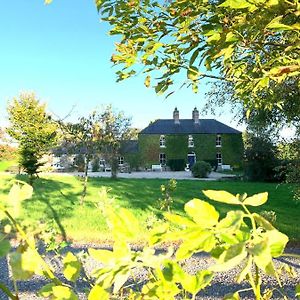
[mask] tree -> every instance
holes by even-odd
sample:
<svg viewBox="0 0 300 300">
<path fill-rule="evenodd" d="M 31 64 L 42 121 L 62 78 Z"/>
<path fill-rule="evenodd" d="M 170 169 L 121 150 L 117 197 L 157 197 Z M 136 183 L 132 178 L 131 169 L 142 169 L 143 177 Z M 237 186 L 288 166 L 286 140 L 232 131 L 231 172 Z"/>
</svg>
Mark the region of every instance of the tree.
<svg viewBox="0 0 300 300">
<path fill-rule="evenodd" d="M 262 132 L 246 132 L 244 141 L 245 149 L 245 173 L 246 177 L 250 180 L 257 181 L 273 181 L 276 179 L 275 173 L 275 169 L 278 165 L 277 154 L 277 150 L 276 146 L 268 133 Z"/>
<path fill-rule="evenodd" d="M 37 176 L 39 167 L 46 163 L 41 161 L 42 157 L 49 152 L 50 149 L 55 145 L 57 133 L 57 127 L 51 116 L 46 113 L 46 106 L 39 101 L 33 93 L 23 93 L 17 98 L 15 98 L 9 103 L 8 110 L 10 125 L 7 131 L 11 137 L 15 139 L 18 143 L 19 164 L 30 177 L 30 183 L 33 184 L 33 179 Z"/>
<path fill-rule="evenodd" d="M 124 141 L 131 139 L 135 131 L 131 129 L 131 119 L 125 116 L 123 112 L 118 112 L 113 110 L 112 106 L 107 106 L 104 111 L 102 115 L 102 124 L 104 140 L 105 150 L 106 155 L 109 159 L 111 166 L 111 178 L 117 178 L 118 160 L 119 155 L 120 157 L 121 143 Z"/>
<path fill-rule="evenodd" d="M 277 98 L 272 96 L 274 87 L 284 84 L 290 80 L 299 83 L 300 65 L 300 44 L 299 5 L 298 1 L 274 0 L 205 0 L 195 1 L 185 0 L 179 1 L 133 0 L 129 1 L 103 0 L 95 0 L 103 20 L 107 21 L 111 26 L 110 34 L 120 36 L 119 43 L 116 43 L 116 52 L 111 59 L 114 64 L 121 67 L 117 72 L 119 81 L 130 77 L 142 71 L 146 74 L 145 85 L 150 86 L 152 80 L 156 93 L 175 92 L 168 89 L 177 81 L 181 84 L 189 86 L 196 92 L 199 84 L 205 79 L 218 79 L 230 82 L 233 87 L 235 95 L 249 111 L 256 108 L 270 109 L 283 106 L 285 99 Z M 268 97 L 260 97 L 263 92 Z M 182 72 L 186 78 L 182 80 Z"/>
<path fill-rule="evenodd" d="M 80 117 L 77 123 L 64 123 L 60 120 L 59 123 L 61 128 L 64 133 L 64 139 L 70 144 L 74 145 L 74 152 L 82 154 L 79 157 L 83 156 L 83 160 L 84 179 L 83 188 L 80 200 L 80 204 L 82 205 L 85 198 L 87 192 L 88 172 L 88 167 L 93 155 L 103 147 L 103 138 L 101 122 L 102 122 L 102 118 L 101 114 L 96 111 L 94 111 L 86 117 Z"/>
</svg>

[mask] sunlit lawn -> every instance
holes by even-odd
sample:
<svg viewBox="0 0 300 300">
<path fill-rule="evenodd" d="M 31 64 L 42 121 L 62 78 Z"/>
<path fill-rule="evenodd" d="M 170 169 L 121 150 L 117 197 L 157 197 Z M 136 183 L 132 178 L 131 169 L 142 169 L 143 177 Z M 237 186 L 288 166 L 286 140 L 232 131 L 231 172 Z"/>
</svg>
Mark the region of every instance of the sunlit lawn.
<svg viewBox="0 0 300 300">
<path fill-rule="evenodd" d="M 6 161 L 0 161 L 0 172 L 4 172 L 8 170 L 9 168 L 13 166 L 17 166 L 17 162 L 13 160 L 8 161 L 4 160 Z"/>
<path fill-rule="evenodd" d="M 99 208 L 97 208 L 94 202 L 101 201 L 98 191 L 103 186 L 111 188 L 110 195 L 115 197 L 115 204 L 130 209 L 138 218 L 146 231 L 146 226 L 154 216 L 160 217 L 161 213 L 155 204 L 160 196 L 160 185 L 165 184 L 168 180 L 158 179 L 123 179 L 113 180 L 106 178 L 95 178 L 89 179 L 88 194 L 84 205 L 80 207 L 79 202 L 81 187 L 81 179 L 70 176 L 52 176 L 42 177 L 36 181 L 34 187 L 34 194 L 32 198 L 23 202 L 23 208 L 22 219 L 33 221 L 41 220 L 46 221 L 52 220 L 63 234 L 74 240 L 84 242 L 98 242 L 102 240 L 111 238 L 104 218 Z M 180 180 L 177 185 L 177 189 L 174 194 L 173 212 L 182 213 L 184 204 L 192 198 L 206 199 L 200 190 L 211 189 L 226 190 L 233 193 L 246 193 L 250 195 L 265 191 L 269 191 L 269 201 L 264 205 L 255 209 L 256 211 L 267 210 L 274 210 L 277 216 L 277 222 L 276 226 L 293 240 L 300 241 L 300 228 L 299 224 L 300 208 L 292 200 L 291 186 L 286 184 L 262 183 L 254 183 L 234 181 L 200 181 Z M 8 192 L 9 188 L 6 184 L 14 177 L 10 175 L 0 175 L 0 182 L 1 189 L 0 194 L 1 199 Z M 230 206 L 212 202 L 224 216 Z"/>
</svg>

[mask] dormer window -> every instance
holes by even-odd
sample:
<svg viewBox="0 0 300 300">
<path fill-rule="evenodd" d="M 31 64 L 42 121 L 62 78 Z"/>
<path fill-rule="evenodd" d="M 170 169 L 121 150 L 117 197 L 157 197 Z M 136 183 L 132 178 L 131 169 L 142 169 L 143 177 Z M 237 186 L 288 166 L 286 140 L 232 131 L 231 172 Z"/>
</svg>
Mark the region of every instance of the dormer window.
<svg viewBox="0 0 300 300">
<path fill-rule="evenodd" d="M 190 148 L 194 147 L 194 142 L 193 137 L 194 136 L 190 135 L 188 137 L 188 147 Z"/>
<path fill-rule="evenodd" d="M 222 146 L 221 141 L 221 135 L 218 134 L 216 137 L 216 147 L 221 147 Z"/>
<path fill-rule="evenodd" d="M 165 136 L 163 135 L 161 135 L 160 138 L 160 148 L 165 148 L 166 146 Z"/>
</svg>

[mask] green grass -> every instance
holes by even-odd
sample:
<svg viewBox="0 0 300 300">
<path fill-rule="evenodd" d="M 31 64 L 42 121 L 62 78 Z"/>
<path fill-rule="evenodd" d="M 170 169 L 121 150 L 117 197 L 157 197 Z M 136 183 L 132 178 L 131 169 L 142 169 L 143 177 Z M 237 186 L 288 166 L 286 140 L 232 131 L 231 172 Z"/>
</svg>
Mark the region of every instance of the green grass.
<svg viewBox="0 0 300 300">
<path fill-rule="evenodd" d="M 145 227 L 147 220 L 153 213 L 159 216 L 160 212 L 155 206 L 157 200 L 160 196 L 160 185 L 168 181 L 161 179 L 123 179 L 113 180 L 106 178 L 95 178 L 89 179 L 88 192 L 84 206 L 79 206 L 79 201 L 81 189 L 81 179 L 70 176 L 46 176 L 37 180 L 34 187 L 34 194 L 32 198 L 23 202 L 23 208 L 22 219 L 33 221 L 41 220 L 43 221 L 52 220 L 63 234 L 74 240 L 84 242 L 95 242 L 110 238 L 110 234 L 107 228 L 105 220 L 101 212 L 92 201 L 99 199 L 99 190 L 101 186 L 111 187 L 111 193 L 116 199 L 116 204 L 131 210 Z M 198 181 L 180 180 L 174 195 L 173 212 L 181 213 L 186 202 L 193 198 L 206 199 L 200 190 L 211 189 L 225 190 L 234 193 L 246 193 L 250 195 L 265 191 L 269 191 L 269 200 L 264 206 L 254 208 L 254 211 L 273 210 L 277 216 L 277 228 L 288 235 L 291 240 L 300 242 L 300 229 L 299 222 L 300 208 L 292 200 L 291 185 L 283 184 L 279 185 L 271 183 L 255 183 L 232 181 Z M 14 177 L 9 175 L 0 175 L 0 185 L 3 187 L 0 192 L 0 200 L 9 190 L 7 183 Z M 223 216 L 232 207 L 211 201 Z"/>
<path fill-rule="evenodd" d="M 4 172 L 8 170 L 9 168 L 17 166 L 17 162 L 13 160 L 6 161 L 6 160 L 4 161 L 0 161 L 0 172 Z"/>
</svg>

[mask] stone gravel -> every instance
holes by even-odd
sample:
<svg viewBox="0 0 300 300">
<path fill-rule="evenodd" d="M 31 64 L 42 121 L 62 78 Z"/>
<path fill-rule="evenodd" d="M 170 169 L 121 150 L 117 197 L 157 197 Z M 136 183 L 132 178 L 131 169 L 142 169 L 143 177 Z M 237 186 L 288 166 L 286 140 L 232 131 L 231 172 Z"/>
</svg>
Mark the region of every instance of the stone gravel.
<svg viewBox="0 0 300 300">
<path fill-rule="evenodd" d="M 207 287 L 204 291 L 200 291 L 196 299 L 223 299 L 224 295 L 234 292 L 239 289 L 244 288 L 250 288 L 247 283 L 236 284 L 234 280 L 237 274 L 238 268 L 237 268 L 225 273 L 217 273 L 214 278 L 211 286 Z M 300 258 L 282 257 L 275 260 L 275 264 L 286 263 L 293 267 L 298 275 L 294 278 L 289 278 L 285 275 L 282 279 L 284 290 L 287 292 L 290 299 L 296 299 L 294 295 L 295 287 L 297 283 L 300 284 Z M 19 281 L 18 286 L 21 300 L 27 300 L 44 299 L 35 295 L 39 289 L 48 282 L 40 276 L 35 276 L 31 279 L 26 281 Z M 184 261 L 183 262 L 183 268 L 192 275 L 199 270 L 205 269 L 213 263 L 213 261 L 206 253 L 198 253 L 189 259 Z M 0 260 L 0 282 L 8 284 L 12 290 L 11 273 L 8 267 L 7 260 L 6 258 Z M 52 255 L 48 253 L 45 258 L 54 266 L 56 275 L 63 281 L 67 281 L 63 278 L 62 271 L 62 266 L 60 261 Z M 85 293 L 85 290 L 88 286 L 86 282 L 80 278 L 75 287 L 80 300 L 88 299 Z M 94 268 L 102 266 L 100 264 L 89 257 L 85 262 L 85 271 L 89 274 Z M 272 278 L 264 275 L 262 283 L 263 288 L 277 287 L 277 282 Z M 83 251 L 86 252 L 91 245 L 79 246 L 81 247 L 75 246 L 66 250 L 76 253 Z M 144 281 L 146 280 L 146 271 L 140 270 L 135 275 L 139 280 Z M 252 292 L 245 292 L 241 294 L 240 293 L 241 299 L 254 299 Z M 288 250 L 285 252 L 300 254 L 300 248 L 294 248 Z M 272 299 L 282 299 L 282 296 L 278 293 L 275 292 Z M 8 299 L 0 290 L 0 300 L 8 300 Z"/>
</svg>

